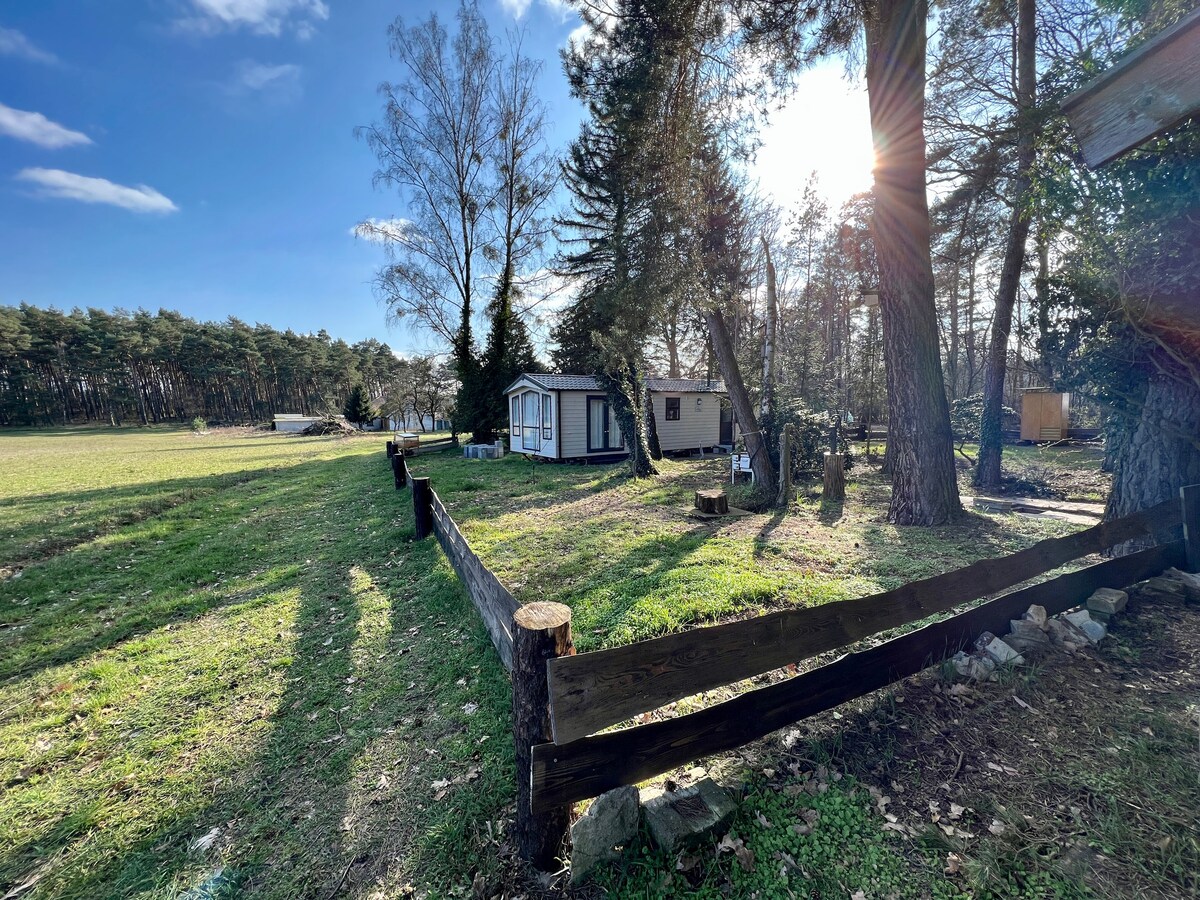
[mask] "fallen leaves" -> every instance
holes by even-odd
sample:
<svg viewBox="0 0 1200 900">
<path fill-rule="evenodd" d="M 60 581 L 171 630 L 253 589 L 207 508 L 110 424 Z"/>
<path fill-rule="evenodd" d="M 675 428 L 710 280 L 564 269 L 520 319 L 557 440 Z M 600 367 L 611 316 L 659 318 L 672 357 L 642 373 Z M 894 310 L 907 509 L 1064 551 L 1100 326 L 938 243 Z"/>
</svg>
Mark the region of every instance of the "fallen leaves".
<svg viewBox="0 0 1200 900">
<path fill-rule="evenodd" d="M 747 847 L 742 839 L 733 837 L 732 833 L 727 833 L 721 840 L 717 846 L 718 853 L 733 851 L 740 867 L 747 872 L 753 871 L 755 866 L 755 853 Z"/>
</svg>

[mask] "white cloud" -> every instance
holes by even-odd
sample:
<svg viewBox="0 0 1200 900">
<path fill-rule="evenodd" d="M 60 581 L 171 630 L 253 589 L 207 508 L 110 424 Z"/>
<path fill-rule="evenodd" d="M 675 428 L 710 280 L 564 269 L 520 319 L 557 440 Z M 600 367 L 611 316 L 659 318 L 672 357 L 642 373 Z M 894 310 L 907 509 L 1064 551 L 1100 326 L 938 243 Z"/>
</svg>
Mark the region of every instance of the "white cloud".
<svg viewBox="0 0 1200 900">
<path fill-rule="evenodd" d="M 348 230 L 351 235 L 375 243 L 385 243 L 391 240 L 397 240 L 414 225 L 411 221 L 403 218 L 391 218 L 387 219 L 369 218 Z"/>
<path fill-rule="evenodd" d="M 506 12 L 518 19 L 520 19 L 530 7 L 532 0 L 500 0 L 501 5 Z"/>
<path fill-rule="evenodd" d="M 180 29 L 205 34 L 214 34 L 226 29 L 231 30 L 246 28 L 256 34 L 278 36 L 287 28 L 292 29 L 301 40 L 308 40 L 315 32 L 315 23 L 329 18 L 329 9 L 323 0 L 190 0 L 197 15 L 180 20 L 176 24 Z"/>
<path fill-rule="evenodd" d="M 558 17 L 559 22 L 566 22 L 573 12 L 569 0 L 542 0 L 543 6 L 552 14 Z"/>
<path fill-rule="evenodd" d="M 52 121 L 40 113 L 18 110 L 0 103 L 0 133 L 50 149 L 92 143 L 91 139 L 85 134 L 67 128 Z"/>
<path fill-rule="evenodd" d="M 24 34 L 17 30 L 0 27 L 0 54 L 48 64 L 58 63 L 57 57 L 50 53 L 39 48 L 30 41 Z"/>
<path fill-rule="evenodd" d="M 231 94 L 256 93 L 272 97 L 277 100 L 291 100 L 297 98 L 301 92 L 300 76 L 302 71 L 300 66 L 293 64 L 270 65 L 249 60 L 240 63 L 236 69 L 232 80 L 227 87 Z"/>
<path fill-rule="evenodd" d="M 165 213 L 177 211 L 178 207 L 168 198 L 156 190 L 145 185 L 125 186 L 100 178 L 88 177 L 57 169 L 27 168 L 19 172 L 15 178 L 37 185 L 39 189 L 38 196 L 76 200 L 81 202 L 108 204 L 136 212 Z"/>
</svg>

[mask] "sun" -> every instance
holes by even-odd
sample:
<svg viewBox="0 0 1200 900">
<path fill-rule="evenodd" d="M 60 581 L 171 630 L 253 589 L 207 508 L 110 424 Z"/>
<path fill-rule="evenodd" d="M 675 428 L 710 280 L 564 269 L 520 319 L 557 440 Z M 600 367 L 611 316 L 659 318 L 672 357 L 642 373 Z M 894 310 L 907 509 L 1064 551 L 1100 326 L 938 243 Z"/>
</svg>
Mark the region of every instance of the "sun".
<svg viewBox="0 0 1200 900">
<path fill-rule="evenodd" d="M 752 171 L 761 180 L 763 191 L 785 206 L 796 203 L 811 172 L 817 172 L 820 192 L 834 210 L 855 193 L 867 190 L 872 186 L 875 161 L 871 137 L 868 102 L 864 84 L 846 80 L 840 63 L 830 61 L 803 73 L 797 80 L 797 91 L 784 109 L 776 112 L 761 136 L 763 143 Z"/>
</svg>

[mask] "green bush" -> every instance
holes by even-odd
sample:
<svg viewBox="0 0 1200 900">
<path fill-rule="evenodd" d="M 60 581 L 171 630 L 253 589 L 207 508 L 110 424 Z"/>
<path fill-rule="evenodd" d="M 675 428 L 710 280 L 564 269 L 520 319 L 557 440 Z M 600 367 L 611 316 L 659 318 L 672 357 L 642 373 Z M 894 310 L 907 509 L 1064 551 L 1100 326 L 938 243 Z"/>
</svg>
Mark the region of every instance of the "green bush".
<svg viewBox="0 0 1200 900">
<path fill-rule="evenodd" d="M 824 453 L 830 450 L 832 420 L 828 413 L 810 410 L 800 400 L 777 404 L 774 414 L 762 424 L 768 435 L 780 435 L 788 423 L 792 425 L 791 455 L 793 478 L 824 471 Z M 845 468 L 848 472 L 852 467 L 851 449 L 844 428 L 839 433 L 839 451 L 845 455 Z M 770 450 L 773 462 L 778 469 L 779 463 L 779 440 L 777 436 L 771 443 Z"/>
<path fill-rule="evenodd" d="M 207 430 L 208 424 L 204 418 L 197 416 L 191 421 L 191 428 L 193 431 L 198 433 Z"/>
</svg>

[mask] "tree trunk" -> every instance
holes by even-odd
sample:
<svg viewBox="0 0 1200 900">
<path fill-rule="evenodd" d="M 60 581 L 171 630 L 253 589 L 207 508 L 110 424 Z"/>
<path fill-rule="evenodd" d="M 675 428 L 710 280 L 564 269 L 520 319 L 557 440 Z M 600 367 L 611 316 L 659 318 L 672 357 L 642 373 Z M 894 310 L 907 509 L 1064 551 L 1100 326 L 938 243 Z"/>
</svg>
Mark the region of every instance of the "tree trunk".
<svg viewBox="0 0 1200 900">
<path fill-rule="evenodd" d="M 774 405 L 774 396 L 775 352 L 778 310 L 776 287 L 776 274 L 766 237 L 760 237 L 766 262 L 766 303 L 764 336 L 762 352 L 762 393 L 760 405 L 760 415 L 764 421 L 770 421 Z"/>
<path fill-rule="evenodd" d="M 646 422 L 640 398 L 644 389 L 638 375 L 631 371 L 618 377 L 608 373 L 600 373 L 597 377 L 609 400 L 629 453 L 631 475 L 636 478 L 648 477 L 659 473 L 653 463 L 646 431 Z"/>
<path fill-rule="evenodd" d="M 1002 430 L 1002 412 L 1008 347 L 1011 330 L 1013 309 L 1017 299 L 1030 223 L 1029 209 L 1030 176 L 1035 157 L 1033 110 L 1036 97 L 1036 43 L 1035 0 L 1018 0 L 1017 75 L 1017 170 L 1014 178 L 1011 217 L 996 299 L 990 344 L 984 378 L 983 405 L 980 426 L 980 446 L 974 478 L 975 487 L 993 491 L 1001 484 Z"/>
<path fill-rule="evenodd" d="M 663 455 L 657 430 L 657 426 L 650 389 L 647 386 L 644 396 L 644 404 L 648 449 L 653 460 L 661 460 Z"/>
<path fill-rule="evenodd" d="M 708 325 L 714 352 L 718 360 L 736 419 L 740 427 L 742 439 L 751 458 L 751 467 L 757 484 L 769 487 L 776 484 L 776 474 L 764 436 L 760 429 L 755 411 L 743 381 L 728 330 L 720 310 L 712 309 L 705 311 L 705 318 Z"/>
<path fill-rule="evenodd" d="M 1108 500 L 1105 517 L 1110 520 L 1125 516 L 1178 496 L 1180 487 L 1200 482 L 1200 387 L 1190 380 L 1157 373 L 1151 377 L 1140 416 L 1125 438 L 1119 441 L 1116 453 L 1112 491 Z M 1149 539 L 1117 547 L 1117 553 L 1126 553 L 1151 544 Z"/>
<path fill-rule="evenodd" d="M 893 487 L 888 520 L 895 524 L 931 525 L 947 523 L 961 512 L 953 456 L 953 442 L 941 364 L 930 249 L 930 229 L 925 176 L 924 100 L 927 0 L 882 0 L 867 18 L 867 81 L 874 147 L 876 152 L 874 237 L 879 262 L 884 350 L 889 386 L 889 422 L 888 451 L 891 455 Z"/>
</svg>

